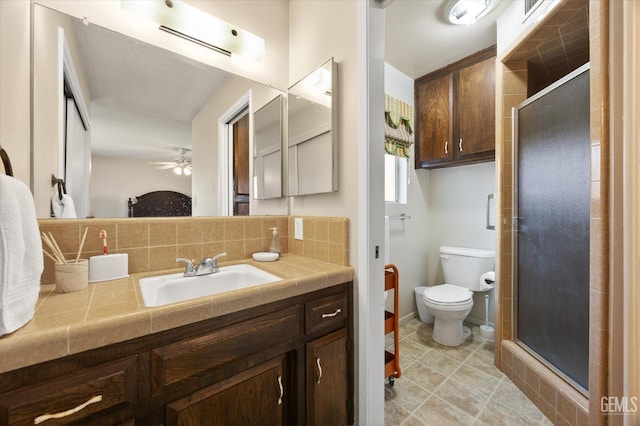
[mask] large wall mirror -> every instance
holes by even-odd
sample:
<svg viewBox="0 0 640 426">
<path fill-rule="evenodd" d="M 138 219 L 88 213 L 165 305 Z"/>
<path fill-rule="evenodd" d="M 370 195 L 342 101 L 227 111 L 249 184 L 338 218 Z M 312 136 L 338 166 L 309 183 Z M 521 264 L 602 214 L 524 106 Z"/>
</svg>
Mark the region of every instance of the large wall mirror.
<svg viewBox="0 0 640 426">
<path fill-rule="evenodd" d="M 337 65 L 332 58 L 288 89 L 288 195 L 293 196 L 333 192 L 338 190 L 337 107 Z"/>
<path fill-rule="evenodd" d="M 253 123 L 255 111 L 266 111 L 273 102 L 282 104 L 284 92 L 233 74 L 34 3 L 33 63 L 34 67 L 33 116 L 34 138 L 34 170 L 53 155 L 57 157 L 69 192 L 74 199 L 79 217 L 125 217 L 129 215 L 128 200 L 155 191 L 171 191 L 193 197 L 193 216 L 212 216 L 224 214 L 219 197 L 222 176 L 232 176 L 219 171 L 219 164 L 225 161 L 219 148 L 222 143 L 219 119 L 248 95 L 250 101 L 245 111 L 252 123 L 246 128 L 250 131 L 262 122 Z M 283 197 L 282 190 L 276 191 L 278 178 L 282 188 L 282 162 L 271 161 L 274 157 L 266 156 L 261 165 L 265 182 L 254 182 L 254 188 L 262 188 L 252 199 Z M 38 217 L 48 217 L 49 206 L 42 206 L 42 199 L 36 198 Z M 60 51 L 61 43 L 65 43 L 64 82 L 62 87 Z M 63 149 L 60 142 L 71 135 L 75 126 L 76 141 Z M 62 116 L 71 122 L 63 130 L 59 126 Z M 277 139 L 271 139 L 265 149 L 276 149 Z M 60 27 L 64 33 L 65 42 L 60 41 Z M 70 75 L 66 67 L 71 65 L 75 70 Z M 61 91 L 69 98 L 61 101 Z"/>
</svg>

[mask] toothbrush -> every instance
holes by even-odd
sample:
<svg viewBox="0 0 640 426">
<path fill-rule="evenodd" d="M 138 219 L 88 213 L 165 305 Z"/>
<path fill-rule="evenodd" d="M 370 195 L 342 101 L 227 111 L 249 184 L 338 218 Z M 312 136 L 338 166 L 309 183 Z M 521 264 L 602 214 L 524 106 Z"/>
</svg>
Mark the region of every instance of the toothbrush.
<svg viewBox="0 0 640 426">
<path fill-rule="evenodd" d="M 100 231 L 100 238 L 102 239 L 103 247 L 103 255 L 107 255 L 108 254 L 107 239 L 107 234 L 105 230 L 101 230 L 103 231 Z"/>
</svg>

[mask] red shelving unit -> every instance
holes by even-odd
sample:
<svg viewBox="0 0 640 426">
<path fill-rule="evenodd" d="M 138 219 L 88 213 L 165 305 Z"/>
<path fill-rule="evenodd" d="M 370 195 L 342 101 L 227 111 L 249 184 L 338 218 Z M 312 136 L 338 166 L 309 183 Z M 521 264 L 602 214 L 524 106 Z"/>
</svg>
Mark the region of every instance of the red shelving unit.
<svg viewBox="0 0 640 426">
<path fill-rule="evenodd" d="M 394 342 L 393 353 L 389 351 L 385 350 L 385 378 L 388 378 L 392 387 L 395 379 L 401 377 L 401 373 L 399 356 L 399 338 L 398 319 L 397 315 L 398 311 L 398 295 L 399 275 L 396 265 L 389 264 L 385 266 L 385 291 L 393 290 L 393 313 L 385 309 L 385 335 L 394 332 Z"/>
</svg>

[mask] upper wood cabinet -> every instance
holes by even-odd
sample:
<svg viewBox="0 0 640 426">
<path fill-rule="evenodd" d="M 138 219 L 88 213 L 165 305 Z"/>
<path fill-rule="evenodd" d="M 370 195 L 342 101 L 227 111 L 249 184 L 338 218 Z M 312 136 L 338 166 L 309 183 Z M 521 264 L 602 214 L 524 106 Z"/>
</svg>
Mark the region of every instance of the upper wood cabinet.
<svg viewBox="0 0 640 426">
<path fill-rule="evenodd" d="M 495 153 L 495 45 L 439 70 L 421 77 L 415 81 L 416 133 L 415 168 L 437 168 L 493 160 Z"/>
</svg>

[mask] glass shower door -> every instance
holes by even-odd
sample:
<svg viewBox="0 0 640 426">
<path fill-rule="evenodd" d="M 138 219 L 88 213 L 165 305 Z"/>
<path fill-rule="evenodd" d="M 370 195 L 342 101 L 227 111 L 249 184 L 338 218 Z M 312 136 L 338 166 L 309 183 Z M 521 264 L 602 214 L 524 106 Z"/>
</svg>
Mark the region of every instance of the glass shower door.
<svg viewBox="0 0 640 426">
<path fill-rule="evenodd" d="M 514 151 L 516 210 L 514 222 L 515 248 L 515 279 L 517 299 L 517 337 L 526 346 L 584 389 L 588 390 L 589 318 L 590 144 L 589 129 L 589 71 L 586 65 L 528 100 L 514 110 L 516 145 Z"/>
</svg>

